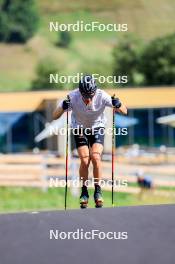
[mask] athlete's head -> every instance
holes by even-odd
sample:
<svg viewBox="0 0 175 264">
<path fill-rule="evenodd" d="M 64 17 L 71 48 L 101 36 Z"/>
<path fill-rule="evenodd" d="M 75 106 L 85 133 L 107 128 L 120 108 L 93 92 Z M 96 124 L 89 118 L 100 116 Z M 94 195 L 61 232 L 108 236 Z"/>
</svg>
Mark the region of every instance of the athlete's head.
<svg viewBox="0 0 175 264">
<path fill-rule="evenodd" d="M 96 83 L 94 79 L 91 75 L 86 75 L 82 77 L 79 83 L 79 89 L 81 94 L 84 99 L 92 99 L 97 89 L 97 87 Z"/>
</svg>

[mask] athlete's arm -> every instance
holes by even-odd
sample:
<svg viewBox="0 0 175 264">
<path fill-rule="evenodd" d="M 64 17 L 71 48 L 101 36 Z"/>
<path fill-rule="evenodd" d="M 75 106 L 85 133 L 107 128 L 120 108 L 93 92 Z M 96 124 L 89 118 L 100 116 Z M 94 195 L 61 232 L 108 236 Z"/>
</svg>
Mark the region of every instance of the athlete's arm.
<svg viewBox="0 0 175 264">
<path fill-rule="evenodd" d="M 61 107 L 57 107 L 53 112 L 53 120 L 55 120 L 61 117 L 64 112 L 63 108 Z"/>
<path fill-rule="evenodd" d="M 103 94 L 105 101 L 105 106 L 110 107 L 114 107 L 116 112 L 121 113 L 119 114 L 127 115 L 127 109 L 125 105 L 120 101 L 120 99 L 115 97 L 115 95 L 112 96 L 112 97 L 105 92 L 103 90 Z"/>
<path fill-rule="evenodd" d="M 62 100 L 61 104 L 59 104 L 57 108 L 54 110 L 53 115 L 53 119 L 55 120 L 61 117 L 64 112 L 64 111 L 69 110 L 71 106 L 70 101 L 70 99 L 67 99 L 63 101 Z"/>
<path fill-rule="evenodd" d="M 115 109 L 115 111 L 122 114 L 127 115 L 127 109 L 125 105 L 121 102 L 119 98 L 115 98 L 113 95 L 112 100 L 112 104 Z"/>
<path fill-rule="evenodd" d="M 127 111 L 128 112 L 126 107 L 122 102 L 121 105 L 118 109 L 117 107 L 115 111 L 120 113 L 124 115 L 127 115 Z"/>
</svg>

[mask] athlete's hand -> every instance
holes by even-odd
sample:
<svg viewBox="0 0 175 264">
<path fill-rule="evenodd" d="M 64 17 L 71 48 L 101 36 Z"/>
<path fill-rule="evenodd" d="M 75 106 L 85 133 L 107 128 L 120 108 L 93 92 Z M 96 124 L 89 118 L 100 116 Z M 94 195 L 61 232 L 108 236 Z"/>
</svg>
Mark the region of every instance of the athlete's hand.
<svg viewBox="0 0 175 264">
<path fill-rule="evenodd" d="M 68 98 L 64 100 L 62 106 L 63 110 L 68 110 L 71 106 L 70 98 Z"/>
<path fill-rule="evenodd" d="M 112 103 L 113 107 L 118 108 L 120 108 L 122 104 L 121 103 L 119 99 L 120 98 L 115 98 L 115 96 L 112 96 L 111 99 L 112 99 Z"/>
</svg>

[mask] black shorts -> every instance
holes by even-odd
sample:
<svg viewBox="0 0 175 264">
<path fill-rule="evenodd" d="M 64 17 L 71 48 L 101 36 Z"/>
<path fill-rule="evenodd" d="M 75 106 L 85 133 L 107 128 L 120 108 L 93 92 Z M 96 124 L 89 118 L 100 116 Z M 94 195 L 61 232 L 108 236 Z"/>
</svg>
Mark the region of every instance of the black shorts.
<svg viewBox="0 0 175 264">
<path fill-rule="evenodd" d="M 95 143 L 98 143 L 104 145 L 104 140 L 105 128 L 103 127 L 97 127 L 99 128 L 89 129 L 90 128 L 84 129 L 78 129 L 74 130 L 74 136 L 75 140 L 76 148 L 78 148 L 82 146 L 84 146 L 93 147 L 91 146 Z"/>
</svg>

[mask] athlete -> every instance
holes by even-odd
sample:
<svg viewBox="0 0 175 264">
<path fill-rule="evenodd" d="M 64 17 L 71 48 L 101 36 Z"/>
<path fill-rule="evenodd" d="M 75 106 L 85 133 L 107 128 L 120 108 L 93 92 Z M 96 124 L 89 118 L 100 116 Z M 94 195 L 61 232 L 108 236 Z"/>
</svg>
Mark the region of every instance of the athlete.
<svg viewBox="0 0 175 264">
<path fill-rule="evenodd" d="M 87 208 L 89 196 L 86 181 L 87 183 L 88 178 L 88 169 L 91 161 L 93 166 L 93 173 L 95 186 L 94 197 L 95 205 L 97 208 L 103 206 L 103 200 L 101 188 L 99 182 L 101 178 L 102 170 L 101 162 L 101 158 L 103 150 L 104 138 L 105 122 L 105 118 L 104 113 L 105 107 L 114 107 L 115 111 L 125 115 L 127 114 L 127 110 L 124 104 L 117 98 L 112 97 L 102 90 L 98 88 L 94 79 L 91 75 L 84 75 L 79 82 L 79 88 L 74 90 L 69 93 L 68 98 L 58 103 L 57 107 L 53 113 L 53 119 L 55 120 L 61 117 L 64 112 L 72 110 L 71 119 L 71 127 L 77 132 L 74 135 L 76 146 L 80 160 L 80 166 L 79 170 L 80 178 L 83 182 L 80 199 L 80 208 Z"/>
</svg>

